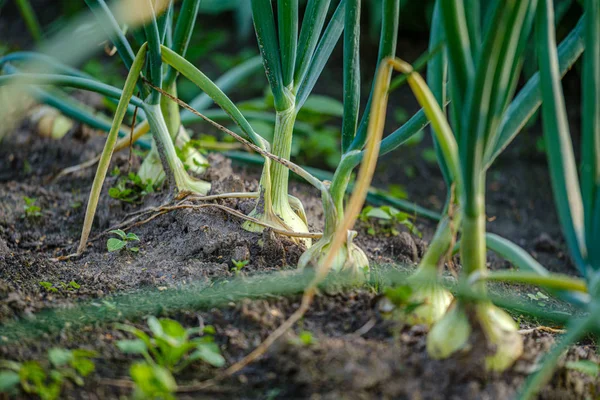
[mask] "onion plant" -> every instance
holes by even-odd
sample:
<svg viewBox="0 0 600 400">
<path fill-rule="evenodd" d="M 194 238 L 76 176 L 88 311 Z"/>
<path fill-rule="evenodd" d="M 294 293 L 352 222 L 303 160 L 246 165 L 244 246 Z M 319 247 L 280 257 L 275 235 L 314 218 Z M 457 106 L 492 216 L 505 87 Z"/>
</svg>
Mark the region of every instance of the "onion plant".
<svg viewBox="0 0 600 400">
<path fill-rule="evenodd" d="M 560 83 L 559 62 L 556 46 L 554 6 L 551 0 L 540 0 L 536 23 L 538 56 L 542 87 L 543 100 L 542 115 L 544 135 L 551 179 L 558 216 L 571 257 L 583 279 L 584 289 L 579 289 L 589 295 L 585 304 L 586 316 L 571 321 L 563 338 L 546 357 L 540 369 L 527 382 L 519 397 L 525 399 L 534 398 L 539 388 L 551 378 L 554 366 L 566 348 L 581 337 L 597 328 L 597 322 L 600 315 L 600 239 L 600 29 L 600 4 L 593 0 L 584 0 L 585 38 L 586 49 L 583 56 L 582 85 L 581 164 L 578 174 L 568 122 L 565 100 Z M 561 276 L 549 276 L 550 284 L 557 285 L 565 281 Z"/>
<path fill-rule="evenodd" d="M 342 32 L 346 1 L 342 0 L 331 17 L 324 31 L 331 0 L 309 0 L 301 25 L 299 22 L 299 10 L 298 0 L 277 0 L 277 26 L 271 0 L 251 0 L 252 12 L 256 34 L 270 88 L 273 94 L 276 119 L 271 150 L 274 155 L 286 159 L 290 159 L 293 132 L 297 114 L 307 99 L 333 50 Z M 289 170 L 280 164 L 272 163 L 264 167 L 261 176 L 257 204 L 250 215 L 258 220 L 296 232 L 308 232 L 307 222 L 301 203 L 288 195 Z M 262 227 L 247 221 L 243 226 L 249 231 L 262 231 Z M 311 241 L 306 239 L 304 243 L 310 247 Z"/>
<path fill-rule="evenodd" d="M 487 274 L 486 261 L 485 176 L 490 164 L 508 144 L 539 106 L 539 75 L 535 74 L 511 104 L 519 75 L 522 57 L 534 20 L 537 4 L 536 0 L 520 0 L 498 1 L 488 4 L 484 19 L 474 8 L 466 9 L 460 0 L 437 1 L 435 9 L 431 45 L 435 46 L 443 40 L 447 43 L 447 51 L 437 54 L 430 64 L 428 73 L 431 91 L 409 65 L 399 60 L 387 61 L 389 65 L 407 74 L 410 85 L 432 124 L 441 167 L 448 184 L 449 192 L 445 215 L 439 224 L 433 239 L 415 274 L 411 278 L 414 284 L 413 301 L 422 305 L 407 315 L 408 322 L 433 324 L 427 340 L 428 352 L 435 358 L 445 358 L 458 351 L 468 349 L 472 329 L 479 329 L 490 344 L 486 358 L 486 367 L 491 370 L 503 370 L 511 365 L 522 353 L 522 340 L 517 331 L 517 325 L 508 314 L 488 301 L 456 300 L 451 303 L 451 296 L 438 282 L 438 276 L 446 256 L 451 253 L 456 233 L 461 232 L 460 251 L 463 268 L 461 282 L 480 296 L 485 296 L 486 290 L 485 283 L 472 277 Z M 564 64 L 571 65 L 582 52 L 579 29 L 566 39 L 563 49 Z M 450 105 L 449 119 L 452 123 L 448 123 L 443 107 L 448 101 Z M 516 246 L 510 246 L 509 255 L 520 251 Z M 446 72 L 448 81 L 446 94 Z"/>
<path fill-rule="evenodd" d="M 13 53 L 0 60 L 0 64 L 7 75 L 0 78 L 0 84 L 14 83 L 73 87 L 96 92 L 119 101 L 112 124 L 107 124 L 79 107 L 50 92 L 37 88 L 30 89 L 37 96 L 86 123 L 109 130 L 109 135 L 103 152 L 98 158 L 99 164 L 88 204 L 81 240 L 77 253 L 81 253 L 85 247 L 100 193 L 113 150 L 123 148 L 150 130 L 154 139 L 151 152 L 142 165 L 140 174 L 144 180 L 151 179 L 156 184 L 166 177 L 170 193 L 181 191 L 206 194 L 211 184 L 190 177 L 178 155 L 174 143 L 178 144 L 190 153 L 184 155 L 188 167 L 200 172 L 206 161 L 197 150 L 184 145 L 190 138 L 182 127 L 178 108 L 176 104 L 162 100 L 159 92 L 153 91 L 145 84 L 145 80 L 171 95 L 176 95 L 176 82 L 179 72 L 161 57 L 161 53 L 169 51 L 171 63 L 185 61 L 181 54 L 185 54 L 197 14 L 199 0 L 183 0 L 176 24 L 173 20 L 173 2 L 168 2 L 167 8 L 161 16 L 154 12 L 152 2 L 148 2 L 150 21 L 133 35 L 140 41 L 148 41 L 141 45 L 137 55 L 133 55 L 132 45 L 125 36 L 104 0 L 88 0 L 89 5 L 108 33 L 129 72 L 125 87 L 121 90 L 94 80 L 85 74 L 70 67 L 65 66 L 47 56 L 34 53 Z M 44 74 L 31 71 L 23 73 L 9 63 L 33 60 L 50 65 L 58 74 Z M 138 120 L 142 120 L 131 133 L 130 137 L 117 142 L 117 134 L 125 133 L 121 127 L 126 113 L 134 114 L 139 107 Z M 230 86 L 256 68 L 256 60 L 251 60 L 245 68 L 223 76 L 222 86 Z M 204 85 L 205 93 L 195 100 L 198 105 L 205 107 L 209 105 L 207 92 L 211 93 L 212 97 L 225 96 L 216 84 L 207 79 L 208 88 Z M 136 90 L 144 99 L 133 95 Z"/>
</svg>

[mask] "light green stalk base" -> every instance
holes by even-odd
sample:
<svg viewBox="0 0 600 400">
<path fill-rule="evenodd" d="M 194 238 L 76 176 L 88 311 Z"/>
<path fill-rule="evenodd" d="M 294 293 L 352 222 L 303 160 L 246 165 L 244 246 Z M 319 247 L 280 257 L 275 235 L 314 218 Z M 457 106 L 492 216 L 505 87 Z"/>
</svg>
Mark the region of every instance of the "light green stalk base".
<svg viewBox="0 0 600 400">
<path fill-rule="evenodd" d="M 251 212 L 250 216 L 271 225 L 295 232 L 308 233 L 308 228 L 304 211 L 299 201 L 293 201 L 293 207 L 288 193 L 289 177 L 289 169 L 277 162 L 265 163 L 261 178 L 259 191 L 260 195 L 255 209 Z M 296 114 L 295 107 L 291 107 L 287 110 L 277 112 L 272 153 L 281 158 L 289 160 L 291 152 L 292 138 Z M 262 232 L 264 227 L 251 222 L 247 221 L 242 225 L 244 229 L 253 232 Z M 310 247 L 312 243 L 311 239 L 303 238 L 301 242 Z"/>
<path fill-rule="evenodd" d="M 474 326 L 479 328 L 484 335 L 488 345 L 488 351 L 485 360 L 486 369 L 492 371 L 502 371 L 508 368 L 521 356 L 523 348 L 522 338 L 518 332 L 518 326 L 509 314 L 487 301 L 477 302 L 468 302 L 459 300 L 452 305 L 449 310 L 438 322 L 434 324 L 427 338 L 427 348 L 430 356 L 437 359 L 446 358 L 458 351 L 468 351 L 470 347 L 469 338 Z M 480 212 L 473 216 L 465 215 L 463 223 L 463 229 L 461 241 L 461 255 L 464 269 L 469 275 L 475 272 L 485 271 L 486 252 L 485 241 L 485 215 Z M 486 291 L 485 282 L 474 284 L 471 289 L 484 295 Z"/>
<path fill-rule="evenodd" d="M 167 171 L 166 179 L 170 185 L 174 185 L 177 190 L 181 192 L 187 191 L 202 194 L 207 194 L 211 187 L 210 183 L 191 178 L 186 171 L 183 164 L 177 155 L 170 135 L 163 117 L 160 105 L 146 105 L 145 109 L 149 124 L 153 133 L 156 145 L 163 167 L 163 171 Z"/>
<path fill-rule="evenodd" d="M 461 215 L 457 212 L 453 219 L 448 215 L 440 221 L 435 234 L 415 273 L 408 279 L 407 283 L 412 289 L 411 297 L 406 301 L 410 304 L 422 304 L 406 312 L 402 312 L 399 317 L 411 326 L 420 324 L 431 326 L 443 317 L 451 303 L 453 298 L 452 294 L 439 282 L 441 272 L 446 257 L 452 249 L 457 228 L 455 227 L 460 223 Z"/>
<path fill-rule="evenodd" d="M 205 171 L 208 164 L 207 159 L 196 149 L 188 145 L 191 139 L 181 122 L 178 104 L 166 96 L 161 96 L 160 107 L 162 118 L 173 143 L 179 151 L 184 164 L 187 170 L 199 174 Z M 138 173 L 143 182 L 149 181 L 156 186 L 162 185 L 166 177 L 163 168 L 161 159 L 154 141 L 151 150 L 145 158 Z M 176 83 L 174 83 L 169 87 L 162 88 L 173 97 L 177 97 Z"/>
<path fill-rule="evenodd" d="M 355 231 L 348 231 L 346 241 L 336 256 L 332 264 L 331 270 L 337 272 L 347 273 L 358 279 L 356 280 L 362 281 L 367 277 L 369 270 L 369 262 L 365 253 L 353 241 L 357 234 Z M 339 214 L 336 209 L 333 209 L 330 203 L 323 197 L 323 203 L 325 219 L 324 235 L 310 248 L 300 257 L 297 267 L 301 269 L 310 266 L 315 267 L 319 266 L 328 253 L 336 230 L 339 222 Z"/>
<path fill-rule="evenodd" d="M 196 149 L 192 147 L 186 147 L 186 145 L 191 139 L 186 130 L 181 125 L 180 131 L 175 140 L 176 146 L 182 154 L 184 161 L 183 163 L 187 170 L 199 174 L 205 172 L 208 165 L 207 159 Z M 151 181 L 156 186 L 162 185 L 166 177 L 163 169 L 161 159 L 154 141 L 151 149 L 144 159 L 140 167 L 138 174 L 143 182 Z"/>
</svg>

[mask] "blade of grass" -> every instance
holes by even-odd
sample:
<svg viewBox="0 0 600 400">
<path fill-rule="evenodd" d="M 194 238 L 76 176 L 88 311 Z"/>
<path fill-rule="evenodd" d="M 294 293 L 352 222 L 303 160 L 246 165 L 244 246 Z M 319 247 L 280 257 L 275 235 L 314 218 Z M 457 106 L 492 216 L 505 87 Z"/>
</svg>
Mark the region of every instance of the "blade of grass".
<svg viewBox="0 0 600 400">
<path fill-rule="evenodd" d="M 560 222 L 572 257 L 581 274 L 587 276 L 585 232 L 582 200 L 574 154 L 571 141 L 559 71 L 555 37 L 553 6 L 550 0 L 541 0 L 538 8 L 537 21 L 537 35 L 541 88 L 543 100 L 542 114 L 552 186 Z"/>
</svg>

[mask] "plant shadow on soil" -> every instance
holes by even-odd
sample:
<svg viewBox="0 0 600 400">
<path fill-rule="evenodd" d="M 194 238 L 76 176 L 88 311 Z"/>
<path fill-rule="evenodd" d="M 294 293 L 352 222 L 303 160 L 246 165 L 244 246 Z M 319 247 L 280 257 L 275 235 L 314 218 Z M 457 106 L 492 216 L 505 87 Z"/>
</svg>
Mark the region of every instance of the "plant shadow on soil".
<svg viewBox="0 0 600 400">
<path fill-rule="evenodd" d="M 95 167 L 52 184 L 48 180 L 62 169 L 91 158 L 103 146 L 103 137 L 77 127 L 59 142 L 38 137 L 26 123 L 2 142 L 0 153 L 0 322 L 29 321 L 45 309 L 67 310 L 117 294 L 136 294 L 149 289 L 167 292 L 192 283 L 208 286 L 215 282 L 236 279 L 231 260 L 249 260 L 238 275 L 249 278 L 281 270 L 291 273 L 303 249 L 271 232 L 256 234 L 241 230 L 239 219 L 215 208 L 173 211 L 132 229 L 140 238 L 139 252 L 106 252 L 106 235 L 95 236 L 125 220 L 132 211 L 161 204 L 163 196 L 160 192 L 147 195 L 141 204 L 125 204 L 109 197 L 106 192 L 118 179 L 109 176 L 103 189 L 90 245 L 82 258 L 57 264 L 49 259 L 73 251 L 79 236 L 89 190 Z M 502 374 L 485 374 L 481 365 L 483 347 L 441 362 L 429 359 L 425 347 L 426 330 L 421 327 L 408 327 L 380 316 L 377 306 L 378 294 L 371 286 L 346 290 L 321 293 L 301 323 L 269 350 L 268 354 L 236 375 L 203 392 L 179 395 L 183 398 L 349 398 L 510 399 L 554 341 L 554 336 L 539 330 L 525 335 L 525 353 L 513 368 Z M 501 193 L 490 189 L 490 209 L 508 222 L 491 223 L 491 229 L 523 244 L 543 262 L 553 260 L 549 267 L 555 271 L 572 272 L 555 227 L 555 215 L 547 218 L 531 211 L 539 206 L 553 209 L 548 186 L 544 197 L 532 188 L 517 193 L 513 177 L 544 176 L 543 166 L 520 162 L 491 182 L 510 189 Z M 216 327 L 216 336 L 229 365 L 250 352 L 300 305 L 298 290 L 286 296 L 273 294 L 207 307 L 163 311 L 162 315 L 174 318 L 189 327 L 207 323 Z M 108 324 L 98 322 L 1 345 L 0 359 L 22 360 L 41 359 L 50 346 L 96 349 L 99 353 L 96 373 L 86 380 L 84 388 L 67 387 L 62 398 L 116 398 L 131 391 L 110 381 L 127 378 L 131 357 L 122 355 L 114 343 L 125 335 Z M 402 265 L 404 270 L 414 267 L 423 253 L 426 242 L 405 232 L 397 236 L 368 236 L 365 224 L 359 226 L 358 242 L 374 265 Z M 600 394 L 600 384 L 592 377 L 563 367 L 567 360 L 588 359 L 598 361 L 594 342 L 584 342 L 571 348 L 540 397 L 547 399 L 590 398 Z M 228 160 L 216 154 L 203 178 L 212 182 L 214 193 L 256 190 L 259 171 L 233 168 Z M 313 232 L 322 229 L 322 211 L 317 191 L 294 181 L 291 193 L 303 200 Z M 439 177 L 431 180 L 430 188 L 406 181 L 408 192 L 428 203 L 439 193 Z M 212 378 L 216 370 L 198 364 L 177 377 L 181 384 Z M 23 217 L 24 197 L 35 198 L 43 216 L 32 218 Z M 253 200 L 223 200 L 219 202 L 247 213 L 253 208 Z M 515 224 L 509 221 L 516 211 L 533 225 L 529 230 L 516 232 Z M 301 345 L 292 339 L 302 331 L 312 332 L 313 344 Z M 116 155 L 113 164 L 124 170 L 128 169 L 127 151 Z M 418 227 L 428 239 L 436 225 L 419 219 Z M 538 288 L 510 286 L 524 298 Z M 143 314 L 128 319 L 140 327 L 144 327 Z M 493 257 L 491 268 L 505 268 L 507 264 Z M 524 195 L 525 209 L 510 200 Z M 51 293 L 39 283 L 51 282 L 57 290 Z M 522 327 L 530 328 L 533 321 L 522 319 Z M 77 289 L 67 287 L 72 280 L 81 286 Z M 548 307 L 561 306 L 549 298 Z M 134 171 L 140 161 L 134 156 Z M 541 239 L 538 232 L 550 232 Z"/>
</svg>

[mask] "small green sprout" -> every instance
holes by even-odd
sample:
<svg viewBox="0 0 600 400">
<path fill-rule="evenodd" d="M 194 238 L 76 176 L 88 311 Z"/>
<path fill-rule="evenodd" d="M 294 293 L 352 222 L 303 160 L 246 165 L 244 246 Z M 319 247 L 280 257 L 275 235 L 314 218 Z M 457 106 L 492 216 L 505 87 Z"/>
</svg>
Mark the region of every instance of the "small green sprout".
<svg viewBox="0 0 600 400">
<path fill-rule="evenodd" d="M 139 237 L 133 233 L 126 233 L 120 229 L 112 230 L 109 232 L 118 236 L 120 238 L 109 238 L 107 242 L 107 248 L 109 252 L 116 252 L 121 250 L 125 248 L 129 251 L 134 252 L 139 252 L 139 247 L 133 246 L 128 246 L 129 243 L 136 242 L 140 241 Z"/>
<path fill-rule="evenodd" d="M 53 348 L 48 351 L 48 362 L 29 361 L 22 363 L 11 361 L 0 361 L 0 393 L 14 394 L 18 392 L 19 386 L 25 393 L 38 395 L 43 400 L 53 400 L 59 398 L 64 383 L 69 380 L 79 386 L 83 386 L 85 378 L 95 370 L 95 365 L 92 358 L 98 355 L 93 351 L 81 349 L 71 350 L 59 348 Z"/>
<path fill-rule="evenodd" d="M 148 326 L 151 332 L 152 336 L 139 329 L 129 325 L 118 324 L 117 328 L 132 334 L 137 338 L 130 340 L 121 340 L 117 342 L 117 346 L 123 353 L 143 356 L 147 364 L 153 366 L 157 365 L 164 368 L 168 371 L 175 373 L 179 372 L 192 363 L 199 360 L 203 361 L 215 367 L 220 367 L 225 364 L 225 360 L 221 354 L 218 346 L 214 341 L 215 328 L 211 326 L 207 326 L 202 329 L 198 328 L 186 329 L 178 322 L 170 319 L 158 319 L 152 316 L 148 320 Z M 201 336 L 190 338 L 191 336 L 201 334 Z"/>
<path fill-rule="evenodd" d="M 41 281 L 37 283 L 41 286 L 47 291 L 51 293 L 57 293 L 59 288 L 67 291 L 71 291 L 78 290 L 81 286 L 81 285 L 72 280 L 68 284 L 64 282 L 59 282 L 58 284 L 54 284 L 50 282 L 45 281 Z"/>
<path fill-rule="evenodd" d="M 128 203 L 139 203 L 144 196 L 154 192 L 154 186 L 150 180 L 143 181 L 140 176 L 132 172 L 131 172 L 126 176 L 119 177 L 116 185 L 110 188 L 108 192 L 109 196 L 118 200 Z M 117 169 L 111 173 L 119 173 L 121 172 Z"/>
<path fill-rule="evenodd" d="M 130 368 L 130 374 L 135 384 L 135 389 L 133 395 L 133 399 L 157 399 L 170 400 L 175 399 L 174 393 L 177 387 L 176 382 L 171 372 L 167 369 L 159 365 L 142 362 L 136 362 Z"/>
<path fill-rule="evenodd" d="M 23 199 L 25 203 L 24 208 L 24 214 L 21 215 L 21 218 L 34 219 L 42 216 L 41 208 L 37 205 L 35 205 L 36 199 L 25 196 Z"/>
<path fill-rule="evenodd" d="M 429 147 L 429 148 L 424 149 L 421 154 L 423 160 L 427 162 L 428 164 L 435 165 L 437 164 L 437 158 L 436 153 L 433 147 Z"/>
<path fill-rule="evenodd" d="M 45 281 L 40 281 L 39 284 L 41 286 L 45 289 L 46 289 L 47 292 L 54 293 L 58 292 L 58 290 L 54 285 L 53 283 Z"/>
<path fill-rule="evenodd" d="M 290 340 L 290 343 L 294 344 L 294 345 L 307 347 L 309 346 L 317 343 L 317 339 L 314 336 L 310 331 L 302 330 L 298 335 L 298 336 Z"/>
<path fill-rule="evenodd" d="M 413 301 L 414 288 L 410 285 L 399 285 L 399 286 L 387 288 L 385 291 L 385 298 L 393 307 L 393 311 L 399 311 L 401 314 L 406 315 L 413 313 L 419 307 L 425 303 L 421 301 Z M 388 311 L 384 309 L 383 312 Z"/>
<path fill-rule="evenodd" d="M 421 233 L 414 224 L 413 220 L 410 215 L 404 212 L 400 211 L 393 207 L 387 206 L 377 207 L 367 206 L 362 211 L 358 218 L 363 222 L 369 224 L 367 232 L 371 235 L 375 235 L 378 230 L 373 223 L 374 219 L 376 221 L 380 231 L 387 235 L 397 236 L 400 233 L 397 228 L 398 225 L 402 225 L 408 228 L 411 233 L 421 237 Z"/>
<path fill-rule="evenodd" d="M 231 259 L 231 261 L 234 267 L 233 268 L 233 272 L 234 270 L 236 276 L 239 275 L 239 274 L 244 267 L 251 261 L 247 260 L 240 260 L 240 261 L 233 259 Z"/>
<path fill-rule="evenodd" d="M 549 297 L 543 293 L 539 291 L 535 294 L 527 293 L 527 297 L 533 301 L 536 301 L 539 306 L 541 307 L 545 307 L 546 305 L 545 300 L 549 300 Z"/>
</svg>

